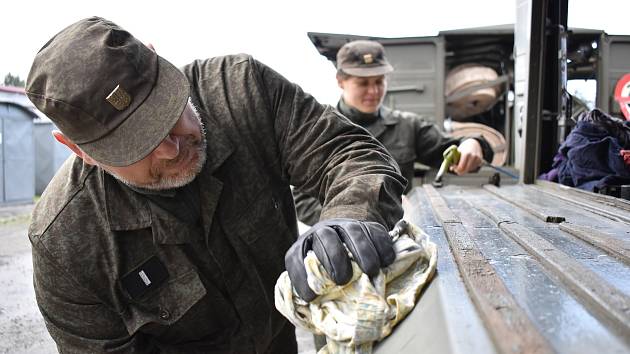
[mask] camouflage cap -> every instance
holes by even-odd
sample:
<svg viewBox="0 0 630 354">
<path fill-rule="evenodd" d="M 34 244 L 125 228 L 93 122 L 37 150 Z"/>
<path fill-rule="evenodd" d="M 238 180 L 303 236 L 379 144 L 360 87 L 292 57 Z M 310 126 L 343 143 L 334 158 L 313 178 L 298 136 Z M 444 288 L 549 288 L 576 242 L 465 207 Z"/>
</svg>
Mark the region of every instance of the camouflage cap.
<svg viewBox="0 0 630 354">
<path fill-rule="evenodd" d="M 337 69 L 348 75 L 364 77 L 384 75 L 393 71 L 393 67 L 389 63 L 386 58 L 384 48 L 379 42 L 368 40 L 358 40 L 347 43 L 341 47 L 337 54 Z"/>
<path fill-rule="evenodd" d="M 189 96 L 189 84 L 182 72 L 119 26 L 102 18 L 91 17 L 70 25 L 52 38 L 36 55 L 27 79 L 26 93 L 35 106 L 53 121 L 68 138 L 98 162 L 113 166 L 126 166 L 141 160 L 154 150 L 168 134 L 183 112 Z"/>
</svg>

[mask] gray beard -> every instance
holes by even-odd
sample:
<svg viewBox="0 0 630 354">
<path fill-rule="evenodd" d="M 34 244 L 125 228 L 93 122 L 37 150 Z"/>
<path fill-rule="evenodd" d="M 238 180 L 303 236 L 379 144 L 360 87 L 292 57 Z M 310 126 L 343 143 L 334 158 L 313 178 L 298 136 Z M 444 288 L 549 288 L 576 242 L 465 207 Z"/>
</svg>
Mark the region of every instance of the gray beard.
<svg viewBox="0 0 630 354">
<path fill-rule="evenodd" d="M 201 119 L 197 108 L 189 98 L 189 102 L 193 108 L 193 112 L 199 124 L 201 132 L 202 140 L 197 149 L 198 158 L 197 163 L 188 170 L 176 176 L 160 178 L 157 182 L 145 184 L 137 183 L 129 181 L 113 172 L 106 169 L 104 169 L 106 172 L 122 183 L 134 187 L 157 191 L 178 188 L 182 187 L 192 182 L 202 170 L 206 160 L 207 155 L 206 151 L 207 143 L 205 131 L 205 127 Z"/>
</svg>

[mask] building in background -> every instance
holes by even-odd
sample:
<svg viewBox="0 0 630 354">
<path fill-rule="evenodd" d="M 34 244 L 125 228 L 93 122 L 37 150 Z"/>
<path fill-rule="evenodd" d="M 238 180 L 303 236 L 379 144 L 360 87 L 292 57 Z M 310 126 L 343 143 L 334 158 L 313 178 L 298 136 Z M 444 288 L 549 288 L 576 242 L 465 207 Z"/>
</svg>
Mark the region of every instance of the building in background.
<svg viewBox="0 0 630 354">
<path fill-rule="evenodd" d="M 51 132 L 56 127 L 49 119 L 39 112 L 35 108 L 26 96 L 23 88 L 0 86 L 0 204 L 31 202 L 35 195 L 41 194 L 56 171 L 70 154 L 69 150 L 54 141 Z"/>
</svg>

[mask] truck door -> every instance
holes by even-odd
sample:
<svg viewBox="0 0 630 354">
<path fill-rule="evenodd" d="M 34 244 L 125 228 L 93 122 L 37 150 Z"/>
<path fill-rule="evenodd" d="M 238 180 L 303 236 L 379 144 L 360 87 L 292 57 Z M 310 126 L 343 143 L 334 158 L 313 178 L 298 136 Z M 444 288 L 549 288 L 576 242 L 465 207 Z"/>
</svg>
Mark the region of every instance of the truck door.
<svg viewBox="0 0 630 354">
<path fill-rule="evenodd" d="M 395 70 L 388 78 L 388 91 L 383 104 L 391 108 L 418 113 L 426 116 L 441 126 L 444 118 L 444 79 L 444 43 L 442 38 L 432 37 L 388 38 L 309 32 L 308 35 L 320 54 L 329 59 L 332 63 L 336 65 L 336 54 L 340 47 L 353 40 L 366 39 L 378 41 L 385 47 L 387 57 Z"/>
<path fill-rule="evenodd" d="M 392 108 L 418 113 L 433 119 L 441 127 L 444 119 L 444 43 L 442 38 L 436 37 L 421 37 L 419 38 L 387 39 L 379 39 L 385 47 L 388 58 L 395 70 L 389 77 L 387 93 L 384 104 Z"/>
<path fill-rule="evenodd" d="M 600 63 L 598 71 L 598 87 L 596 99 L 597 107 L 615 116 L 623 118 L 619 105 L 615 100 L 615 88 L 619 80 L 626 74 L 630 73 L 630 61 L 627 59 L 630 58 L 630 36 L 622 36 L 608 35 L 603 33 L 599 42 L 600 50 Z"/>
</svg>

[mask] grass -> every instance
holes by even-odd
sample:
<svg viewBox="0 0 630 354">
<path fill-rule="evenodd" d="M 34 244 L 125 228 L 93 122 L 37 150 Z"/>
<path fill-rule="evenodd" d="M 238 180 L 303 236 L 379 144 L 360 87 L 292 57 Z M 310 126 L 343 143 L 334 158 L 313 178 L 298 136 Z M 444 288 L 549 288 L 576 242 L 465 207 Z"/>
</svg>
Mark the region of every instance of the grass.
<svg viewBox="0 0 630 354">
<path fill-rule="evenodd" d="M 2 226 L 21 223 L 30 222 L 31 215 L 30 212 L 28 213 L 9 216 L 2 218 L 0 218 L 0 226 Z M 41 196 L 37 195 L 33 197 L 33 203 L 35 204 L 39 201 L 40 197 Z"/>
<path fill-rule="evenodd" d="M 16 224 L 20 223 L 29 222 L 31 217 L 30 213 L 28 214 L 23 214 L 9 217 L 0 219 L 0 226 L 3 226 L 12 224 Z"/>
</svg>

